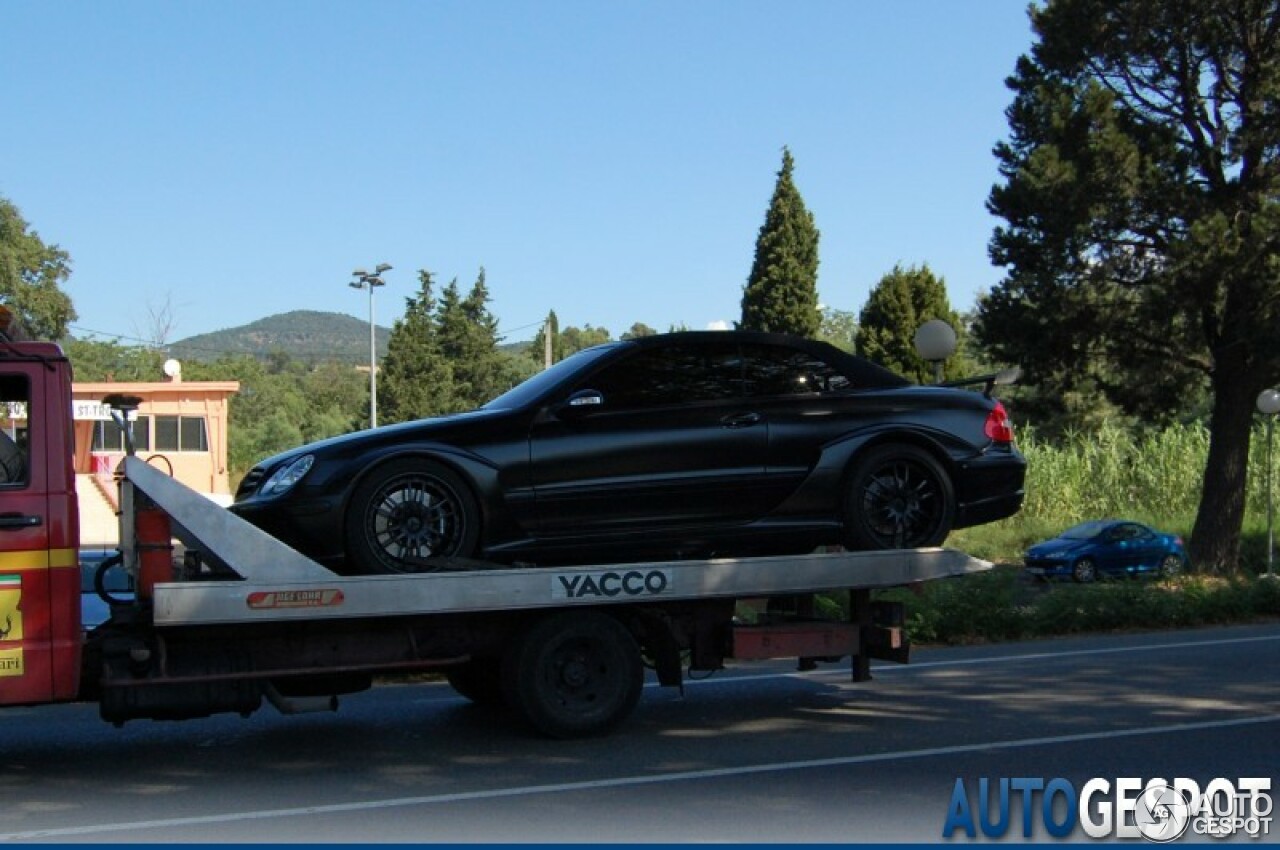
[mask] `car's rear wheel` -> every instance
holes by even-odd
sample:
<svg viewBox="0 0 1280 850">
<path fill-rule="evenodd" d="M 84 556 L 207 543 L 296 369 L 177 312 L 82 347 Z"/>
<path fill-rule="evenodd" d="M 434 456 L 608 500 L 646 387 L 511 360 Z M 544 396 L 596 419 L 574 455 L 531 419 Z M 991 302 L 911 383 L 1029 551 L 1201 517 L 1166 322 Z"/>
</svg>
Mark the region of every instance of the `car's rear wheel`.
<svg viewBox="0 0 1280 850">
<path fill-rule="evenodd" d="M 1170 578 L 1179 574 L 1182 570 L 1182 559 L 1176 555 L 1171 554 L 1165 556 L 1162 560 L 1159 568 L 1158 573 L 1161 578 Z"/>
<path fill-rule="evenodd" d="M 1072 568 L 1072 576 L 1073 580 L 1079 583 L 1092 583 L 1097 577 L 1097 570 L 1096 565 L 1092 559 L 1088 558 L 1081 558 L 1075 562 Z"/>
<path fill-rule="evenodd" d="M 844 518 L 846 544 L 855 549 L 896 549 L 939 546 L 945 540 L 951 528 L 955 509 L 954 489 L 948 473 L 935 458 L 923 449 L 908 444 L 887 444 L 872 448 L 854 467 L 846 497 Z"/>
<path fill-rule="evenodd" d="M 348 556 L 357 570 L 374 573 L 412 573 L 434 570 L 432 559 L 474 556 L 479 539 L 480 519 L 478 505 L 470 489 L 460 476 L 441 463 L 424 458 L 409 458 L 389 462 L 376 469 L 357 486 L 350 501 L 345 528 Z"/>
</svg>

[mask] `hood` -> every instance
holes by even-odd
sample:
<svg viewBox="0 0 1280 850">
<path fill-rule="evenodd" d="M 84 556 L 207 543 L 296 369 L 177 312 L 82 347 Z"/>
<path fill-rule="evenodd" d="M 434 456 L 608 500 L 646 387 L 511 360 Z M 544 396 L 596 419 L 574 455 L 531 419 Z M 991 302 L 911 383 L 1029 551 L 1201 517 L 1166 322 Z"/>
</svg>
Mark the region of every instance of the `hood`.
<svg viewBox="0 0 1280 850">
<path fill-rule="evenodd" d="M 1090 545 L 1090 541 L 1062 538 L 1056 538 L 1033 545 L 1028 550 L 1028 554 L 1034 557 L 1038 557 L 1055 552 L 1072 553 Z"/>
<path fill-rule="evenodd" d="M 495 409 L 491 410 L 477 410 L 444 416 L 423 419 L 366 429 L 309 443 L 266 458 L 254 464 L 255 468 L 267 469 L 305 454 L 328 455 L 341 455 L 355 449 L 363 450 L 380 445 L 396 445 L 421 441 L 448 441 L 462 431 L 472 431 L 487 422 L 504 418 L 512 413 L 507 410 Z"/>
</svg>

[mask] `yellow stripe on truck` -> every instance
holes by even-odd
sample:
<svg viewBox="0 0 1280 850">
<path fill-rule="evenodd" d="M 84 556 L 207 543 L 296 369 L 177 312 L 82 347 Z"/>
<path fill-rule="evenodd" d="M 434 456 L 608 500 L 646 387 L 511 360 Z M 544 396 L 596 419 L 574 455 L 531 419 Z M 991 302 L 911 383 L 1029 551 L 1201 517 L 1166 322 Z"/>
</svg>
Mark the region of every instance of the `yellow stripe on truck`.
<svg viewBox="0 0 1280 850">
<path fill-rule="evenodd" d="M 77 549 L 70 548 L 47 549 L 0 552 L 0 572 L 7 573 L 45 570 L 53 568 L 63 568 L 79 566 Z"/>
</svg>

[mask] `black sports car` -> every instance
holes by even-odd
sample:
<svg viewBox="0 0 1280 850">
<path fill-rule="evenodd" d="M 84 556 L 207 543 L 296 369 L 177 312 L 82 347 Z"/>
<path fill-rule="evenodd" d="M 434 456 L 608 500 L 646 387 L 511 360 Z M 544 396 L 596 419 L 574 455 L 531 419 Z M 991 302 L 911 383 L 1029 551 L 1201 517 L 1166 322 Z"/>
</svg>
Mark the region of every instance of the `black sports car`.
<svg viewBox="0 0 1280 850">
<path fill-rule="evenodd" d="M 940 545 L 951 529 L 1007 518 L 1022 505 L 1025 468 L 1003 406 L 983 393 L 963 389 L 917 386 L 872 363 L 822 343 L 780 335 L 742 332 L 691 332 L 613 342 L 579 352 L 474 411 L 363 431 L 301 447 L 260 462 L 240 483 L 233 511 L 304 553 L 341 571 L 412 572 L 438 568 L 444 559 L 477 558 L 506 563 L 566 564 L 649 559 L 803 553 L 833 543 L 866 550 Z"/>
</svg>

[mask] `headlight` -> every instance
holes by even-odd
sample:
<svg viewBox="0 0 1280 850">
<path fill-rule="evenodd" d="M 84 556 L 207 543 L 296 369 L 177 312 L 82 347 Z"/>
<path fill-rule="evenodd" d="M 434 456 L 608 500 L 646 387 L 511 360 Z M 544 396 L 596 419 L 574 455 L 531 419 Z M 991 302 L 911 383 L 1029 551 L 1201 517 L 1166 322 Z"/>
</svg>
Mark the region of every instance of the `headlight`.
<svg viewBox="0 0 1280 850">
<path fill-rule="evenodd" d="M 286 492 L 299 482 L 312 467 L 314 462 L 314 455 L 306 454 L 293 461 L 282 466 L 272 474 L 259 490 L 259 494 L 263 496 L 271 496 L 280 495 Z"/>
</svg>

